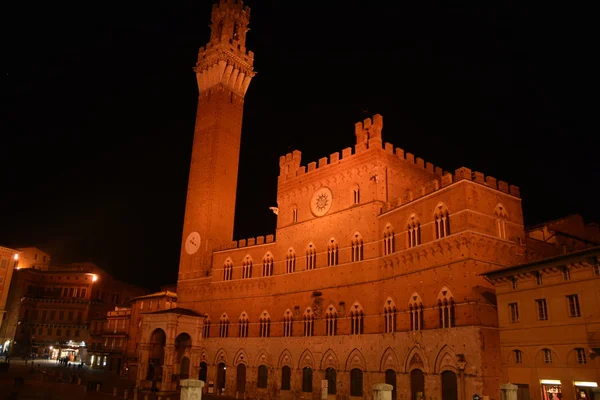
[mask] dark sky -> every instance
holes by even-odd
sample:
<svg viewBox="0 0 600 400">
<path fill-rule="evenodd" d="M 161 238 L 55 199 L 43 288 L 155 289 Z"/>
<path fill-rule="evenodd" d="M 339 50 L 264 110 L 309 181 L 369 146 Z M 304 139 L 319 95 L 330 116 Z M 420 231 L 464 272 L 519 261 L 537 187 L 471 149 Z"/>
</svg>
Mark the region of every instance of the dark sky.
<svg viewBox="0 0 600 400">
<path fill-rule="evenodd" d="M 527 225 L 579 212 L 587 221 L 600 221 L 595 190 L 599 181 L 597 126 L 585 94 L 589 85 L 584 54 L 586 27 L 567 3 L 499 2 L 469 2 L 442 5 L 432 2 L 358 1 L 253 1 L 246 2 L 253 8 L 247 46 L 255 52 L 256 75 L 246 96 L 235 239 L 273 233 L 276 219 L 268 207 L 274 206 L 279 156 L 296 148 L 303 152 L 303 165 L 354 144 L 354 123 L 373 113 L 384 115 L 384 139 L 450 171 L 464 165 L 520 187 Z M 16 2 L 4 15 L 2 94 L 2 187 L 0 198 L 0 244 L 7 246 L 36 245 L 50 252 L 56 261 L 92 260 L 120 279 L 154 288 L 176 281 L 187 180 L 198 92 L 193 69 L 199 47 L 208 42 L 211 1 L 189 1 L 140 3 L 130 7 L 111 3 Z"/>
</svg>

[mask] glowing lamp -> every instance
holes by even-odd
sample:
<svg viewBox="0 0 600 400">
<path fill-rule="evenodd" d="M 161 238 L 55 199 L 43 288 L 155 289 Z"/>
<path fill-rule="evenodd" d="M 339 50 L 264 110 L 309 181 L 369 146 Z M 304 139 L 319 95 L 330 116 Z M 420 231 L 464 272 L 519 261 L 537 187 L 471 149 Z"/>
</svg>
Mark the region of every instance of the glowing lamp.
<svg viewBox="0 0 600 400">
<path fill-rule="evenodd" d="M 575 386 L 584 387 L 594 387 L 594 388 L 598 387 L 598 384 L 595 382 L 577 381 L 574 382 Z"/>
<path fill-rule="evenodd" d="M 13 258 L 15 259 L 13 260 L 18 260 L 19 259 L 19 255 L 20 254 L 16 253 Z"/>
<path fill-rule="evenodd" d="M 541 384 L 554 385 L 561 385 L 561 381 L 560 380 L 546 379 L 542 379 L 541 382 Z"/>
<path fill-rule="evenodd" d="M 96 282 L 98 280 L 98 276 L 94 274 L 93 276 L 92 274 L 92 282 Z"/>
</svg>

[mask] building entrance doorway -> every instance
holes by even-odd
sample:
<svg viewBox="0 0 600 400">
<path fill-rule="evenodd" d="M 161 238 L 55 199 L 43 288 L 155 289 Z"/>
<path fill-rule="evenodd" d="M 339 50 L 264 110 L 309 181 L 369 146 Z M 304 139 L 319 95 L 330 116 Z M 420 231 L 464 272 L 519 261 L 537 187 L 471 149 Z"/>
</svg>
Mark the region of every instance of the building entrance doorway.
<svg viewBox="0 0 600 400">
<path fill-rule="evenodd" d="M 418 369 L 413 369 L 410 374 L 411 382 L 411 400 L 424 400 L 425 398 L 424 387 L 425 389 L 424 380 L 424 374 L 422 370 Z"/>
<path fill-rule="evenodd" d="M 452 371 L 443 371 L 441 375 L 442 385 L 442 398 L 445 400 L 458 400 L 458 393 L 457 378 L 456 374 Z"/>
<path fill-rule="evenodd" d="M 226 365 L 223 363 L 219 363 L 217 367 L 217 390 L 219 394 L 222 394 L 225 388 L 226 378 Z"/>
<path fill-rule="evenodd" d="M 393 386 L 392 394 L 392 400 L 396 400 L 396 373 L 393 369 L 389 369 L 385 371 L 385 383 Z"/>
<path fill-rule="evenodd" d="M 246 375 L 246 368 L 245 364 L 238 364 L 237 369 L 236 387 L 236 391 L 240 393 L 244 393 L 245 391 Z"/>
</svg>

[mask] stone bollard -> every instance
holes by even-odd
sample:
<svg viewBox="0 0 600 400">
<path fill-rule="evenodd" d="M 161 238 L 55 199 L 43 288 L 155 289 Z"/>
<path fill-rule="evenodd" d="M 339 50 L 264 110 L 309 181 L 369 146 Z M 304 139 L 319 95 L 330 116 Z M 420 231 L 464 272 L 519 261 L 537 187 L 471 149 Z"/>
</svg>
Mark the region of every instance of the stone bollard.
<svg viewBox="0 0 600 400">
<path fill-rule="evenodd" d="M 87 392 L 88 388 L 87 385 L 84 385 L 84 392 Z"/>
<path fill-rule="evenodd" d="M 117 392 L 118 390 L 115 386 L 113 389 L 113 396 L 117 397 L 115 396 L 117 396 Z"/>
<path fill-rule="evenodd" d="M 127 399 L 128 397 L 128 390 L 124 390 L 124 392 L 123 399 Z"/>
<path fill-rule="evenodd" d="M 148 395 L 146 395 L 148 394 L 144 395 L 144 400 L 148 400 Z"/>
<path fill-rule="evenodd" d="M 81 385 L 82 383 L 82 378 L 80 377 L 78 377 L 77 382 L 78 385 Z"/>
<path fill-rule="evenodd" d="M 180 381 L 181 391 L 181 400 L 202 400 L 202 389 L 206 382 L 200 380 L 194 379 L 185 379 Z"/>
<path fill-rule="evenodd" d="M 393 386 L 389 384 L 381 383 L 377 383 L 379 384 L 374 384 L 372 387 L 373 396 L 373 400 L 392 400 L 392 396 Z"/>
<path fill-rule="evenodd" d="M 100 384 L 97 384 L 96 387 L 96 392 L 99 392 L 100 390 Z"/>
<path fill-rule="evenodd" d="M 501 393 L 501 399 L 504 400 L 517 400 L 517 396 L 518 386 L 514 385 L 510 383 L 505 383 L 507 384 L 502 384 L 500 385 Z"/>
</svg>

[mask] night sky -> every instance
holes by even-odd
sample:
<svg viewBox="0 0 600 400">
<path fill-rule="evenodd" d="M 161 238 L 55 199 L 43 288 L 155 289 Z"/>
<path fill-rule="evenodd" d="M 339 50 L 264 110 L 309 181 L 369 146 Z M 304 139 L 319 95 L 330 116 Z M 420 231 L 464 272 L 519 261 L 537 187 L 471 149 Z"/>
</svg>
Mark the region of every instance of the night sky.
<svg viewBox="0 0 600 400">
<path fill-rule="evenodd" d="M 431 2 L 254 0 L 247 46 L 255 52 L 255 77 L 246 96 L 234 239 L 274 233 L 275 217 L 268 207 L 276 205 L 275 198 L 279 156 L 298 148 L 303 152 L 303 165 L 355 144 L 354 123 L 378 112 L 384 116 L 383 139 L 449 171 L 465 166 L 521 187 L 526 225 L 580 212 L 587 221 L 600 221 L 595 192 L 599 180 L 597 127 L 586 94 L 589 86 L 584 55 L 586 29 L 566 3 L 500 2 L 470 2 L 442 5 Z M 108 3 L 15 2 L 4 15 L 2 94 L 2 181 L 0 201 L 0 245 L 12 247 L 35 245 L 51 253 L 56 262 L 91 260 L 118 278 L 155 289 L 160 285 L 176 282 L 188 174 L 198 93 L 193 68 L 199 47 L 208 42 L 211 1 L 198 0 L 128 5 Z"/>
</svg>

